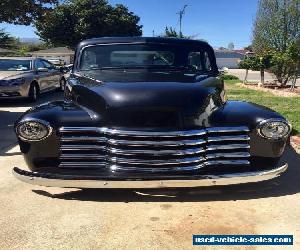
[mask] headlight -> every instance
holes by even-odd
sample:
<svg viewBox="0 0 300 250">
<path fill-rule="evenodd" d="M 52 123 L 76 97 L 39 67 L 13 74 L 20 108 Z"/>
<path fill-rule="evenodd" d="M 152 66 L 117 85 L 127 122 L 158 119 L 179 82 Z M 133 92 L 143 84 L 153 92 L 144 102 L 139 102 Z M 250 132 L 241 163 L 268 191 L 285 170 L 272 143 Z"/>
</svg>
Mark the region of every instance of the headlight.
<svg viewBox="0 0 300 250">
<path fill-rule="evenodd" d="M 25 78 L 23 77 L 19 78 L 6 80 L 8 85 L 12 86 L 19 85 L 23 84 L 25 82 Z"/>
<path fill-rule="evenodd" d="M 281 139 L 287 137 L 289 133 L 291 130 L 291 125 L 286 121 L 282 119 L 267 119 L 269 120 L 265 120 L 260 123 L 259 124 L 257 128 L 258 132 L 262 137 L 270 139 Z"/>
<path fill-rule="evenodd" d="M 52 131 L 52 129 L 48 122 L 41 120 L 35 119 L 31 119 L 33 120 L 27 120 L 19 122 L 16 127 L 16 132 L 17 134 L 22 140 L 27 141 L 39 141 L 44 139 L 50 135 Z"/>
</svg>

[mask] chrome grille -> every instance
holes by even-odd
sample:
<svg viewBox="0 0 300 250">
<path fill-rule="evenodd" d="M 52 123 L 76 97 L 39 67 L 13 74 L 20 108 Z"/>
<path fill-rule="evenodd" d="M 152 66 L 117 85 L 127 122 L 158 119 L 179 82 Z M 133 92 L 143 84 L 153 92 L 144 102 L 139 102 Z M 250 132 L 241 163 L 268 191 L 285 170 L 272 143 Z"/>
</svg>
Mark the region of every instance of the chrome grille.
<svg viewBox="0 0 300 250">
<path fill-rule="evenodd" d="M 112 171 L 146 171 L 151 172 L 174 171 L 191 171 L 199 169 L 206 166 L 225 165 L 249 165 L 249 131 L 248 127 L 215 127 L 198 130 L 180 131 L 138 131 L 91 127 L 63 127 L 59 130 L 61 138 L 60 152 L 60 168 L 98 168 L 108 169 Z"/>
</svg>

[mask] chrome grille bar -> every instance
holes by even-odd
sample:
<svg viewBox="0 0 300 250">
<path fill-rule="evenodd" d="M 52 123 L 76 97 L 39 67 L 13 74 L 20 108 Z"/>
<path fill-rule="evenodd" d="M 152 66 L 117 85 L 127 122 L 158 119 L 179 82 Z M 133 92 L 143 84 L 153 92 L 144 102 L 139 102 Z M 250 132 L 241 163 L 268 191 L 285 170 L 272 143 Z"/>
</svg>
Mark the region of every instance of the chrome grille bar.
<svg viewBox="0 0 300 250">
<path fill-rule="evenodd" d="M 60 159 L 89 159 L 94 160 L 92 159 L 96 159 L 100 160 L 98 159 L 105 160 L 106 158 L 107 157 L 97 154 L 73 154 L 69 153 L 71 154 L 62 153 L 60 156 Z"/>
<path fill-rule="evenodd" d="M 94 132 L 103 134 L 108 135 L 127 136 L 136 137 L 181 137 L 198 136 L 205 135 L 207 131 L 203 130 L 198 130 L 176 131 L 157 132 L 145 131 L 126 130 L 112 129 L 106 128 L 88 127 L 84 128 L 80 127 L 62 127 L 61 129 L 60 127 L 60 132 L 64 133 L 81 132 Z"/>
<path fill-rule="evenodd" d="M 175 167 L 163 167 L 159 168 L 147 167 L 131 167 L 133 166 L 128 167 L 119 165 L 112 165 L 110 168 L 111 170 L 116 172 L 121 171 L 135 172 L 139 171 L 144 172 L 149 172 L 153 173 L 160 172 L 166 172 L 175 171 L 173 172 L 182 171 L 195 171 L 200 169 L 205 166 L 202 164 L 197 164 L 199 165 L 194 165 Z"/>
<path fill-rule="evenodd" d="M 250 138 L 248 135 L 249 128 L 245 127 L 217 127 L 186 131 L 147 131 L 125 130 L 104 128 L 90 127 L 83 128 L 79 127 L 62 127 L 59 131 L 61 136 L 60 157 L 61 162 L 60 167 L 65 168 L 88 168 L 89 166 L 93 168 L 105 168 L 114 171 L 141 171 L 154 172 L 177 171 L 195 171 L 203 167 L 215 165 L 242 165 L 247 166 L 250 164 L 249 159 L 249 142 Z"/>
<path fill-rule="evenodd" d="M 71 136 L 67 137 L 63 137 L 61 138 L 61 142 L 76 142 L 87 141 L 91 142 L 89 141 L 96 142 L 106 142 L 107 139 L 104 137 L 97 137 L 85 136 L 87 137 L 83 136 Z"/>
<path fill-rule="evenodd" d="M 220 150 L 237 149 L 249 149 L 250 147 L 250 145 L 248 144 L 229 144 L 227 145 L 211 145 L 207 146 L 207 151 L 216 150 Z"/>
<path fill-rule="evenodd" d="M 157 160 L 131 159 L 116 157 L 112 157 L 108 159 L 110 162 L 118 164 L 141 165 L 149 165 L 154 166 L 167 165 L 178 165 L 195 163 L 199 163 L 204 161 L 206 159 L 203 157 L 196 157 L 186 158 L 166 160 Z"/>
<path fill-rule="evenodd" d="M 121 140 L 109 139 L 108 142 L 108 144 L 114 145 L 133 146 L 148 146 L 152 147 L 161 146 L 169 146 L 173 147 L 184 146 L 191 146 L 204 144 L 207 142 L 204 140 L 200 140 L 202 139 L 196 140 L 191 140 L 171 141 L 145 141 L 125 140 Z"/>
<path fill-rule="evenodd" d="M 60 167 L 67 168 L 83 168 L 81 167 L 90 168 L 99 168 L 99 167 L 103 168 L 107 166 L 108 165 L 104 162 L 78 162 L 70 161 L 68 162 L 64 162 L 60 164 Z"/>
<path fill-rule="evenodd" d="M 249 141 L 250 139 L 251 138 L 247 135 L 237 135 L 233 136 L 229 135 L 231 136 L 222 136 L 212 137 L 208 137 L 207 141 L 210 142 L 229 141 Z"/>
<path fill-rule="evenodd" d="M 106 150 L 106 146 L 94 145 L 78 145 L 74 144 L 70 145 L 66 144 L 67 145 L 61 145 L 60 149 L 63 151 L 66 150 L 73 150 L 71 151 L 78 150 Z"/>
<path fill-rule="evenodd" d="M 250 154 L 247 152 L 231 152 L 229 153 L 212 153 L 206 154 L 206 159 L 223 158 L 246 158 L 250 157 Z"/>
<path fill-rule="evenodd" d="M 122 155 L 129 155 L 127 156 L 134 155 L 145 155 L 162 156 L 167 155 L 165 156 L 172 155 L 180 156 L 189 155 L 193 155 L 203 153 L 206 151 L 203 149 L 195 149 L 175 150 L 137 150 L 125 149 L 109 148 L 109 150 L 108 151 L 113 154 Z"/>
<path fill-rule="evenodd" d="M 204 164 L 207 165 L 235 165 L 248 165 L 251 163 L 247 160 L 211 160 L 213 161 L 208 161 Z"/>
</svg>

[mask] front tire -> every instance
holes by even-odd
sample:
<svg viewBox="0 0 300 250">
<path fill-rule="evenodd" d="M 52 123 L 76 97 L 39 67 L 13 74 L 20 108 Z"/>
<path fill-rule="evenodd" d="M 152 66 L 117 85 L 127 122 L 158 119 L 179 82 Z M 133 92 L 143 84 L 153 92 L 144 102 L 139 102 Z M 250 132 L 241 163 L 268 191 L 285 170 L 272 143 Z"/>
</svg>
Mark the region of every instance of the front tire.
<svg viewBox="0 0 300 250">
<path fill-rule="evenodd" d="M 28 94 L 28 98 L 29 102 L 36 102 L 38 98 L 39 94 L 39 89 L 37 84 L 36 83 L 32 83 L 30 86 L 29 92 Z"/>
</svg>

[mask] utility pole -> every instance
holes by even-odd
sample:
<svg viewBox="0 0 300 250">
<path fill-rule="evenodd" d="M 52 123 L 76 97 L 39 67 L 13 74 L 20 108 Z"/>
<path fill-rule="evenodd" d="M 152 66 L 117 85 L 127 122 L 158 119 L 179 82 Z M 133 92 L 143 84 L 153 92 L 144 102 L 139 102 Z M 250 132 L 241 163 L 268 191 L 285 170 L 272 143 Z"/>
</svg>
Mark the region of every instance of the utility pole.
<svg viewBox="0 0 300 250">
<path fill-rule="evenodd" d="M 182 20 L 184 13 L 185 15 L 185 10 L 188 5 L 184 5 L 182 9 L 178 12 L 176 14 L 180 15 L 179 16 L 179 24 L 180 28 L 179 29 L 179 34 L 181 38 L 182 36 Z"/>
</svg>

